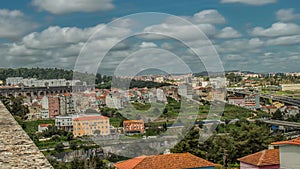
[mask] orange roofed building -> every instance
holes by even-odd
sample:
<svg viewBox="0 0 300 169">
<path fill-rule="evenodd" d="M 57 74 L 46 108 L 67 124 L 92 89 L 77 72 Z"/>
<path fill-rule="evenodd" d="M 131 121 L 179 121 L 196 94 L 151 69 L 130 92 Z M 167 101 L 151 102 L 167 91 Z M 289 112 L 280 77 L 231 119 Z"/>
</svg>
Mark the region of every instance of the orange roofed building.
<svg viewBox="0 0 300 169">
<path fill-rule="evenodd" d="M 125 134 L 144 133 L 145 126 L 144 125 L 144 121 L 142 120 L 124 120 L 123 122 L 123 126 Z"/>
<path fill-rule="evenodd" d="M 74 118 L 73 121 L 73 133 L 74 137 L 82 136 L 87 135 L 109 135 L 110 133 L 110 127 L 109 118 L 105 116 L 81 116 L 83 117 Z"/>
<path fill-rule="evenodd" d="M 189 153 L 177 153 L 175 154 L 168 154 L 149 156 L 142 156 L 138 157 L 128 160 L 116 163 L 115 166 L 118 169 L 215 169 L 215 167 L 220 165 L 218 165 L 198 157 Z"/>
<path fill-rule="evenodd" d="M 268 149 L 270 150 L 265 150 L 249 155 L 238 159 L 240 162 L 240 169 L 279 169 L 280 167 L 280 162 L 279 149 Z"/>
</svg>

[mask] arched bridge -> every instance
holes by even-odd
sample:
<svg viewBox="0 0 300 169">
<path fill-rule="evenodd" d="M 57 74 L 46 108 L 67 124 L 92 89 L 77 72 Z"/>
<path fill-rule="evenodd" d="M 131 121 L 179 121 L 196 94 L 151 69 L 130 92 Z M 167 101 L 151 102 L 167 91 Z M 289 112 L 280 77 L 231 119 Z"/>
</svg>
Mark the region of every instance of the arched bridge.
<svg viewBox="0 0 300 169">
<path fill-rule="evenodd" d="M 16 96 L 20 95 L 27 96 L 39 96 L 51 94 L 59 94 L 69 92 L 80 92 L 84 91 L 88 89 L 94 89 L 94 86 L 52 86 L 50 87 L 14 87 L 0 88 L 0 95 L 5 96 L 10 96 L 8 95 Z"/>
</svg>

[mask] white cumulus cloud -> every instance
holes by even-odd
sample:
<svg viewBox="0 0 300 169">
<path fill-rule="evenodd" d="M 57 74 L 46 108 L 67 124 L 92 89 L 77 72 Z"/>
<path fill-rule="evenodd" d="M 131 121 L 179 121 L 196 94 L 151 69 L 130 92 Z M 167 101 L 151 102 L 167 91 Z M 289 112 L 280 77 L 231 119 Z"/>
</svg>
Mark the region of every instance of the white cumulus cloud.
<svg viewBox="0 0 300 169">
<path fill-rule="evenodd" d="M 278 1 L 276 0 L 221 0 L 221 3 L 240 3 L 249 5 L 253 5 L 258 6 L 272 3 L 276 3 Z"/>
<path fill-rule="evenodd" d="M 300 42 L 300 35 L 295 35 L 291 36 L 285 36 L 272 39 L 271 39 L 267 41 L 267 45 L 272 45 L 277 46 L 288 45 L 299 44 Z"/>
<path fill-rule="evenodd" d="M 17 38 L 21 36 L 38 27 L 38 24 L 31 21 L 20 11 L 18 10 L 14 10 L 0 9 L 0 38 L 9 38 L 7 39 Z"/>
<path fill-rule="evenodd" d="M 209 10 L 204 10 L 197 13 L 192 17 L 192 21 L 194 21 L 196 23 L 214 24 L 221 24 L 226 22 L 225 18 L 216 10 L 212 9 L 207 9 Z"/>
<path fill-rule="evenodd" d="M 273 24 L 272 25 L 272 26 L 268 28 L 256 27 L 249 33 L 253 35 L 254 36 L 273 37 L 283 36 L 299 34 L 300 32 L 300 26 L 296 24 L 292 23 L 286 23 L 278 22 Z"/>
<path fill-rule="evenodd" d="M 290 9 L 281 9 L 276 12 L 276 16 L 279 21 L 284 22 L 292 21 L 293 20 L 298 19 L 300 18 L 300 14 L 296 14 L 294 9 L 292 8 L 288 8 Z"/>
<path fill-rule="evenodd" d="M 141 48 L 154 48 L 158 46 L 154 43 L 152 42 L 142 42 L 140 45 Z"/>
<path fill-rule="evenodd" d="M 218 38 L 224 38 L 222 39 L 231 38 L 238 38 L 242 36 L 241 33 L 240 33 L 236 30 L 231 27 L 226 27 L 222 29 L 216 36 Z"/>
<path fill-rule="evenodd" d="M 112 4 L 112 0 L 32 0 L 32 5 L 37 7 L 39 10 L 43 11 L 47 11 L 54 14 L 60 14 L 76 12 L 86 12 L 105 11 L 110 10 L 114 8 L 114 5 Z"/>
</svg>

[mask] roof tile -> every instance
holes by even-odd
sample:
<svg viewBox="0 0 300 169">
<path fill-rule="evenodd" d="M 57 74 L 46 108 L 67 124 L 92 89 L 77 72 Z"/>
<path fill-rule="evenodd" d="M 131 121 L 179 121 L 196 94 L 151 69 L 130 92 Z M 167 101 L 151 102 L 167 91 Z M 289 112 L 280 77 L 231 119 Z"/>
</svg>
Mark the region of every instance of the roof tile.
<svg viewBox="0 0 300 169">
<path fill-rule="evenodd" d="M 279 153 L 279 149 L 272 149 L 268 150 L 265 150 L 249 155 L 238 159 L 239 161 L 256 166 L 262 166 L 275 165 L 279 165 L 280 163 Z"/>
<path fill-rule="evenodd" d="M 273 142 L 272 145 L 296 145 L 300 146 L 300 137 L 290 140 L 285 141 Z"/>
<path fill-rule="evenodd" d="M 198 157 L 189 153 L 179 153 L 177 154 L 167 154 L 161 155 L 147 156 L 143 156 L 137 157 L 132 159 L 117 163 L 114 165 L 119 169 L 173 169 L 192 168 L 201 167 L 218 166 L 218 165 Z"/>
</svg>

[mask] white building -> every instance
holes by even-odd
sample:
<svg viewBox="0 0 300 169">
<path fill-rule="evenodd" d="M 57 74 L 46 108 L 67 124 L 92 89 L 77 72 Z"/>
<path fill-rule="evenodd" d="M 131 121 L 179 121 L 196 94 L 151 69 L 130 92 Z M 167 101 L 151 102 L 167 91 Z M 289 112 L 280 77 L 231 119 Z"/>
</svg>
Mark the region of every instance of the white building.
<svg viewBox="0 0 300 169">
<path fill-rule="evenodd" d="M 69 86 L 67 85 L 73 86 L 80 82 L 80 80 L 75 80 L 57 79 L 51 79 L 39 80 L 35 78 L 30 78 L 14 77 L 10 77 L 6 79 L 6 84 L 9 85 L 14 85 L 23 84 L 24 86 L 31 87 L 43 87 L 50 86 L 48 87 L 57 86 Z"/>
<path fill-rule="evenodd" d="M 52 126 L 52 124 L 39 124 L 38 127 L 38 132 L 42 132 L 48 129 L 49 126 Z"/>
<path fill-rule="evenodd" d="M 23 78 L 21 77 L 8 77 L 6 80 L 6 85 L 11 85 L 11 86 L 20 84 L 21 82 L 22 84 Z"/>
<path fill-rule="evenodd" d="M 300 90 L 300 84 L 283 84 L 281 85 L 282 91 L 291 91 Z"/>
<path fill-rule="evenodd" d="M 300 137 L 299 136 L 298 138 L 291 140 L 272 143 L 272 145 L 277 146 L 279 146 L 280 160 L 280 169 L 295 169 L 299 168 L 300 164 Z"/>
<path fill-rule="evenodd" d="M 43 109 L 49 109 L 48 97 L 47 96 L 43 96 L 43 98 L 41 100 L 41 104 Z"/>
<path fill-rule="evenodd" d="M 167 100 L 164 94 L 164 91 L 163 90 L 158 88 L 157 90 L 156 88 L 156 95 L 157 101 L 159 101 L 166 102 Z"/>
<path fill-rule="evenodd" d="M 73 118 L 76 118 L 80 116 L 78 115 L 68 115 L 64 116 L 56 116 L 55 119 L 55 126 L 59 129 L 67 131 L 72 131 L 73 129 Z"/>
<path fill-rule="evenodd" d="M 43 109 L 42 107 L 41 114 L 41 118 L 44 119 L 49 119 L 49 110 L 47 109 Z"/>
<path fill-rule="evenodd" d="M 106 96 L 106 106 L 110 108 L 114 108 L 118 109 L 122 108 L 121 99 L 116 96 L 112 95 L 113 94 L 109 94 L 107 95 Z"/>
</svg>

